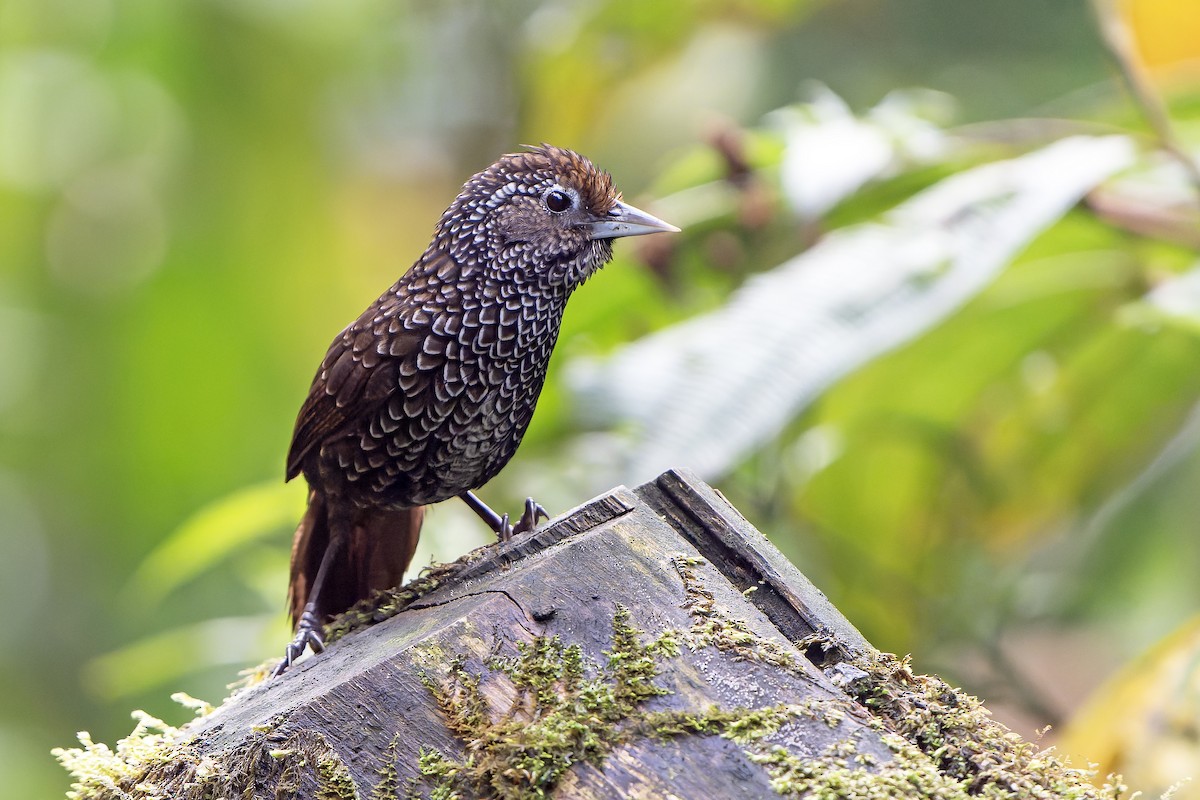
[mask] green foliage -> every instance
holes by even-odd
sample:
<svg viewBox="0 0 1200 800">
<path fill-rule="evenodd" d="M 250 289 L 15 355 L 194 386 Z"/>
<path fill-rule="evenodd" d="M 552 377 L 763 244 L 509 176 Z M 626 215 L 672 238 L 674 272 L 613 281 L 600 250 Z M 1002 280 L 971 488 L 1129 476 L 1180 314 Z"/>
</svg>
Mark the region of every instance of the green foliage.
<svg viewBox="0 0 1200 800">
<path fill-rule="evenodd" d="M 0 769 L 16 796 L 53 796 L 62 778 L 39 754 L 86 724 L 103 740 L 118 736 L 130 703 L 151 707 L 165 682 L 215 696 L 233 664 L 259 661 L 282 642 L 288 530 L 297 518 L 303 487 L 275 488 L 298 402 L 329 339 L 415 258 L 463 177 L 524 140 L 577 146 L 610 170 L 630 198 L 687 229 L 670 242 L 629 248 L 572 301 L 547 388 L 521 454 L 485 493 L 493 504 L 514 508 L 531 492 L 552 510 L 571 507 L 594 491 L 651 477 L 619 466 L 656 432 L 584 388 L 586 374 L 665 330 L 686 341 L 688 321 L 729 309 L 731 297 L 834 240 L 883 224 L 914 238 L 965 230 L 998 205 L 966 206 L 947 221 L 896 219 L 895 210 L 983 166 L 1023 158 L 1074 135 L 1127 134 L 1137 147 L 1132 166 L 1083 190 L 1071 209 L 1048 214 L 959 305 L 917 314 L 919 326 L 878 328 L 874 353 L 836 360 L 775 420 L 745 410 L 779 388 L 771 373 L 747 387 L 729 377 L 755 353 L 753 335 L 725 356 L 728 374 L 677 393 L 677 402 L 717 402 L 724 418 L 759 426 L 756 443 L 706 472 L 879 645 L 917 656 L 980 690 L 1021 684 L 991 653 L 1037 629 L 1107 631 L 1089 660 L 1119 661 L 1178 627 L 1197 606 L 1197 424 L 1200 312 L 1187 286 L 1196 266 L 1196 193 L 1161 155 L 1113 79 L 1084 5 L 1019 0 L 978 6 L 950 0 L 842 5 L 789 0 L 646 3 L 207 2 L 9 2 L 0 6 L 0 594 L 13 644 L 1 656 Z M 865 329 L 846 324 L 782 342 L 776 360 L 788 365 L 804 347 L 828 354 Z M 1195 148 L 1200 94 L 1185 89 L 1166 98 L 1185 146 Z M 451 510 L 434 510 L 424 541 L 462 552 Z M 926 297 L 949 272 L 940 260 L 888 297 Z M 726 443 L 728 432 L 710 419 L 677 441 Z M 837 179 L 814 195 L 798 184 L 794 164 Z M 828 275 L 835 286 L 866 281 L 853 265 Z M 667 374 L 652 364 L 638 388 L 660 387 Z M 794 317 L 812 298 L 775 295 Z M 828 318 L 854 322 L 856 306 Z"/>
<path fill-rule="evenodd" d="M 136 597 L 138 603 L 155 604 L 195 576 L 212 570 L 232 553 L 243 551 L 256 540 L 294 525 L 303 512 L 304 490 L 301 483 L 285 484 L 274 482 L 246 488 L 222 498 L 197 512 L 150 552 L 133 577 L 129 592 Z"/>
</svg>

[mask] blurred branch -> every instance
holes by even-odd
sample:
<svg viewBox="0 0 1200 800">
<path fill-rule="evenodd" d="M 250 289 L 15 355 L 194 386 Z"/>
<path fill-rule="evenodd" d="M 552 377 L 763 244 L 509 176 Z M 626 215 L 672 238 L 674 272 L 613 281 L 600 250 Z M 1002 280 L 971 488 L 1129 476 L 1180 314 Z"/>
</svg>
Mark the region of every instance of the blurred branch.
<svg viewBox="0 0 1200 800">
<path fill-rule="evenodd" d="M 1098 136 L 1128 133 L 1116 125 L 1104 122 L 1047 117 L 1020 117 L 972 122 L 948 128 L 948 134 L 975 143 L 989 143 L 1028 149 L 1045 145 L 1064 138 L 1081 135 Z"/>
<path fill-rule="evenodd" d="M 1107 223 L 1143 237 L 1160 240 L 1200 250 L 1200 210 L 1174 205 L 1150 205 L 1142 199 L 1125 196 L 1119 192 L 1099 187 L 1087 196 L 1086 203 L 1097 215 Z"/>
<path fill-rule="evenodd" d="M 1196 190 L 1200 195 L 1200 167 L 1183 146 L 1174 132 L 1166 105 L 1152 83 L 1138 58 L 1137 47 L 1130 29 L 1117 8 L 1118 0 L 1091 0 L 1102 41 L 1113 58 L 1136 104 L 1159 141 L 1159 146 L 1182 166 Z"/>
<path fill-rule="evenodd" d="M 1080 552 L 1092 552 L 1095 548 L 1095 543 L 1110 527 L 1115 520 L 1190 455 L 1200 446 L 1200 403 L 1194 405 L 1183 424 L 1147 466 L 1130 481 L 1107 498 L 1084 523 L 1074 537 L 1079 543 L 1078 548 Z"/>
<path fill-rule="evenodd" d="M 1063 724 L 1063 716 L 1042 690 L 1037 687 L 1027 676 L 1001 644 L 999 635 L 979 642 L 981 648 L 997 680 L 1009 691 L 1013 701 L 1023 709 L 1046 725 L 1056 728 Z"/>
</svg>

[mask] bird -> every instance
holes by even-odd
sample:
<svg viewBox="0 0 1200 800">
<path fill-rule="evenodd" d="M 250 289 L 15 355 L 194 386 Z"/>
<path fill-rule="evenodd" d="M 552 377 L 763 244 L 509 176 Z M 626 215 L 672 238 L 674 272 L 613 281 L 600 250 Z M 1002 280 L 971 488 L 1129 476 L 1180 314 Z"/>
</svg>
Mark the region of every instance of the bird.
<svg viewBox="0 0 1200 800">
<path fill-rule="evenodd" d="M 612 259 L 614 239 L 680 229 L 623 201 L 610 175 L 573 150 L 543 144 L 508 154 L 470 178 L 438 221 L 430 244 L 409 270 L 332 340 L 298 415 L 286 463 L 286 481 L 303 474 L 309 486 L 307 508 L 293 538 L 288 600 L 294 635 L 273 675 L 281 675 L 309 648 L 322 652 L 324 622 L 380 589 L 397 586 L 414 554 L 426 506 L 459 497 L 503 540 L 533 530 L 547 512 L 530 498 L 516 524 L 493 511 L 474 493 L 511 461 L 531 420 L 570 295 Z"/>
</svg>

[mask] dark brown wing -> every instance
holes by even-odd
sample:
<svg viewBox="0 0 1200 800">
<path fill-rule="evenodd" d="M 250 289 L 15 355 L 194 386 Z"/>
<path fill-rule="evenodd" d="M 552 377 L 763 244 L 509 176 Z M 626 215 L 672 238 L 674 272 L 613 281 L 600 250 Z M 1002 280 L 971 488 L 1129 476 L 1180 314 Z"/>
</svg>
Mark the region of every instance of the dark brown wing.
<svg viewBox="0 0 1200 800">
<path fill-rule="evenodd" d="M 332 343 L 318 371 L 298 416 L 287 460 L 286 478 L 290 480 L 300 473 L 305 456 L 328 437 L 338 432 L 349 422 L 366 418 L 397 389 L 398 365 L 407 357 L 420 350 L 425 332 L 408 328 L 398 313 L 406 297 L 393 289 L 368 309 Z"/>
</svg>

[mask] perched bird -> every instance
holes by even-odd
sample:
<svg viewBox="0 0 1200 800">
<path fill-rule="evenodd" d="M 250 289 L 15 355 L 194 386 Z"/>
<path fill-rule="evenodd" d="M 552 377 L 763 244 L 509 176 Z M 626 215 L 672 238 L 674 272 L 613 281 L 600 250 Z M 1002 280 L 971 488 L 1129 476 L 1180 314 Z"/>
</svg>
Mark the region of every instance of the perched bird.
<svg viewBox="0 0 1200 800">
<path fill-rule="evenodd" d="M 464 499 L 502 539 L 533 529 L 546 512 L 530 499 L 516 526 L 484 505 L 472 492 L 495 476 L 513 456 L 532 418 L 569 295 L 611 259 L 613 239 L 679 229 L 621 201 L 609 175 L 575 152 L 545 145 L 505 156 L 469 180 L 438 222 L 431 244 L 411 268 L 332 342 L 299 413 L 287 461 L 287 480 L 303 473 L 310 487 L 308 509 L 294 536 L 288 601 L 296 633 L 275 673 L 280 675 L 308 646 L 320 653 L 323 622 L 376 590 L 397 585 L 415 550 L 425 505 L 456 497 Z"/>
</svg>

